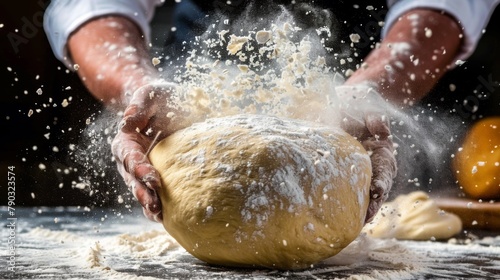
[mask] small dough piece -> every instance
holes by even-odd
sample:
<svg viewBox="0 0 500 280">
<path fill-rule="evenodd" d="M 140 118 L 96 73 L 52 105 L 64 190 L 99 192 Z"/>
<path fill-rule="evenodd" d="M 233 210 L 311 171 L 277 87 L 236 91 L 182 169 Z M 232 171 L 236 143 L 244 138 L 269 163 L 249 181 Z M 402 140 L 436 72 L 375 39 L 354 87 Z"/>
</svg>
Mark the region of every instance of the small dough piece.
<svg viewBox="0 0 500 280">
<path fill-rule="evenodd" d="M 209 119 L 174 133 L 157 144 L 150 154 L 150 160 L 161 175 L 162 187 L 159 192 L 163 207 L 163 223 L 165 228 L 185 249 L 196 257 L 211 264 L 231 266 L 256 266 L 283 269 L 293 269 L 306 268 L 339 252 L 358 236 L 363 226 L 369 201 L 369 189 L 371 177 L 371 164 L 369 156 L 359 142 L 342 130 L 312 123 L 260 115 L 238 115 L 229 117 Z"/>
<path fill-rule="evenodd" d="M 372 222 L 366 225 L 363 231 L 372 237 L 381 238 L 394 238 L 404 240 L 419 240 L 446 239 L 451 237 L 460 232 L 462 228 L 462 223 L 459 217 L 451 213 L 446 212 L 438 208 L 435 202 L 424 192 L 420 191 L 416 191 L 405 195 L 400 195 L 394 201 L 385 203 L 381 208 Z"/>
<path fill-rule="evenodd" d="M 233 55 L 240 51 L 243 47 L 243 45 L 249 41 L 249 38 L 247 37 L 241 37 L 233 35 L 231 35 L 230 38 L 230 40 L 227 46 L 227 49 L 229 54 Z"/>
</svg>

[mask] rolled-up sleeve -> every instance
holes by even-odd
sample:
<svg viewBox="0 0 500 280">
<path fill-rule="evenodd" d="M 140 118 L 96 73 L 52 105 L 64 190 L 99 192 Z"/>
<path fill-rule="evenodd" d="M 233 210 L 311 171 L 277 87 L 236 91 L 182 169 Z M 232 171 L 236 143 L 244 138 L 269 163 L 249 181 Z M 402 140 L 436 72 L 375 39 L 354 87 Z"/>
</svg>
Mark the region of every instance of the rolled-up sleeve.
<svg viewBox="0 0 500 280">
<path fill-rule="evenodd" d="M 385 26 L 381 36 L 385 36 L 392 26 L 402 15 L 411 10 L 417 8 L 428 8 L 445 12 L 455 18 L 461 26 L 463 30 L 464 40 L 460 53 L 456 57 L 457 60 L 463 60 L 469 57 L 474 51 L 486 25 L 489 21 L 490 17 L 500 0 L 398 0 L 389 0 L 388 3 L 390 8 L 386 18 Z"/>
<path fill-rule="evenodd" d="M 56 57 L 68 66 L 72 63 L 68 59 L 66 44 L 70 35 L 83 24 L 93 18 L 111 14 L 124 16 L 135 22 L 142 32 L 149 43 L 150 37 L 150 31 L 149 22 L 153 16 L 155 7 L 163 1 L 153 0 L 57 0 L 52 0 L 46 11 L 44 17 L 44 29 L 46 33 L 52 49 Z"/>
</svg>

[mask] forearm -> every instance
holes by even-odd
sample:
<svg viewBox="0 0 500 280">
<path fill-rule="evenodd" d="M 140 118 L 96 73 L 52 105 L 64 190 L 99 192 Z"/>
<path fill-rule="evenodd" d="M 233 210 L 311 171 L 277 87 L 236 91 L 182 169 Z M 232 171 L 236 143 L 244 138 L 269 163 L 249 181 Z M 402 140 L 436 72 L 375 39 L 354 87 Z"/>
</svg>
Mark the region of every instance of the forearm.
<svg viewBox="0 0 500 280">
<path fill-rule="evenodd" d="M 89 21 L 72 34 L 68 41 L 68 47 L 71 58 L 76 65 L 77 72 L 85 85 L 93 95 L 107 105 L 115 104 L 121 107 L 126 104 L 129 95 L 137 88 L 157 78 L 158 74 L 151 62 L 143 37 L 137 26 L 125 17 L 115 16 L 108 16 Z"/>
<path fill-rule="evenodd" d="M 406 14 L 392 26 L 387 35 L 381 43 L 379 48 L 374 49 L 366 59 L 361 67 L 346 81 L 346 85 L 364 84 L 368 83 L 376 87 L 383 97 L 396 104 L 403 105 L 410 105 L 424 97 L 449 68 L 461 46 L 460 26 L 455 19 L 438 11 L 426 9 L 415 9 Z"/>
</svg>

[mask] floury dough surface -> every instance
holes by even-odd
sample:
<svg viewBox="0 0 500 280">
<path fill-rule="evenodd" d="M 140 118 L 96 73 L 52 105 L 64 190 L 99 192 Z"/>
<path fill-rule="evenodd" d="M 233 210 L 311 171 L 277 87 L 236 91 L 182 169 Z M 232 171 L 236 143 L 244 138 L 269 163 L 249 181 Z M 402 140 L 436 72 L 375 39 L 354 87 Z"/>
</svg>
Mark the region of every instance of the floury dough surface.
<svg viewBox="0 0 500 280">
<path fill-rule="evenodd" d="M 150 153 L 150 160 L 162 176 L 162 188 L 159 193 L 162 200 L 165 228 L 187 251 L 208 263 L 235 266 L 249 266 L 288 269 L 306 268 L 338 253 L 357 237 L 363 227 L 369 200 L 369 189 L 371 177 L 371 163 L 368 155 L 359 142 L 341 130 L 314 123 L 259 115 L 238 115 L 229 117 L 209 119 L 177 132 L 163 140 Z"/>
</svg>

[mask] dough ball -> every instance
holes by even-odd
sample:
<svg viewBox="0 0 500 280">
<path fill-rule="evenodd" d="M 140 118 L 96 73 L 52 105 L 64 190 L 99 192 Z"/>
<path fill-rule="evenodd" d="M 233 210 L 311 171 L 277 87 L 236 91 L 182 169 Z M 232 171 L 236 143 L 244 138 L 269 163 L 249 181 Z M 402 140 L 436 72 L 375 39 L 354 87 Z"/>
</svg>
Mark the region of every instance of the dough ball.
<svg viewBox="0 0 500 280">
<path fill-rule="evenodd" d="M 394 200 L 383 205 L 371 223 L 367 224 L 363 231 L 372 237 L 381 238 L 394 238 L 404 240 L 419 240 L 444 239 L 450 238 L 461 231 L 462 227 L 462 223 L 459 217 L 453 214 L 440 210 L 435 202 L 425 193 L 421 191 L 417 191 L 404 195 L 400 195 Z"/>
<path fill-rule="evenodd" d="M 465 193 L 471 198 L 484 199 L 496 199 L 500 198 L 500 117 L 490 117 L 479 121 L 469 130 L 462 145 L 462 149 L 456 153 L 453 164 L 456 176 Z"/>
<path fill-rule="evenodd" d="M 294 269 L 305 268 L 336 254 L 356 238 L 363 227 L 369 199 L 369 189 L 371 177 L 371 163 L 368 155 L 359 142 L 342 130 L 311 123 L 260 115 L 237 115 L 229 117 L 210 119 L 177 132 L 158 143 L 150 154 L 151 161 L 161 175 L 163 185 L 159 193 L 163 207 L 163 223 L 166 230 L 191 254 L 207 263 L 230 266 L 258 266 L 281 269 Z"/>
</svg>

